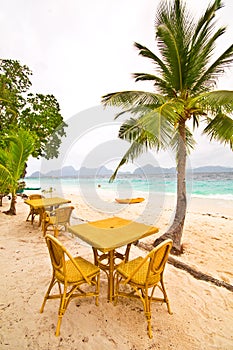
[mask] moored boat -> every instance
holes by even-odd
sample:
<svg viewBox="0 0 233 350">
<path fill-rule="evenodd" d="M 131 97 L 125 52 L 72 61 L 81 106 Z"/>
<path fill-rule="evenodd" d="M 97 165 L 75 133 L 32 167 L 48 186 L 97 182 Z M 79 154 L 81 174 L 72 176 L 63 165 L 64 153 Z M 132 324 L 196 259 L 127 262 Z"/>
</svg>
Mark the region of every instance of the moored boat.
<svg viewBox="0 0 233 350">
<path fill-rule="evenodd" d="M 145 199 L 141 197 L 136 197 L 138 198 L 130 198 L 120 199 L 116 198 L 115 200 L 117 200 L 115 201 L 121 204 L 133 204 L 143 202 Z"/>
</svg>

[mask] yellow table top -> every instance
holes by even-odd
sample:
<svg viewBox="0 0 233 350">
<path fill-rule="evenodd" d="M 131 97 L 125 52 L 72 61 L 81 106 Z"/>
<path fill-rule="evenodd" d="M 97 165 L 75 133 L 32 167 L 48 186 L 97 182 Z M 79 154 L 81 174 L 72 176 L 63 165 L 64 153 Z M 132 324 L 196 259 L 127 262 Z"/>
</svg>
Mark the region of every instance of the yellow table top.
<svg viewBox="0 0 233 350">
<path fill-rule="evenodd" d="M 128 244 L 133 242 L 137 240 L 158 232 L 159 230 L 157 227 L 151 226 L 117 217 L 113 217 L 107 219 L 71 226 L 67 229 L 72 233 L 81 239 L 89 244 L 94 248 L 99 249 L 104 252 L 107 252 L 114 249 Z"/>
<path fill-rule="evenodd" d="M 58 197 L 51 197 L 53 198 L 49 198 L 31 199 L 32 200 L 28 199 L 23 202 L 33 207 L 35 209 L 51 206 L 54 206 L 63 204 L 67 203 L 71 203 L 71 201 L 64 198 Z"/>
</svg>

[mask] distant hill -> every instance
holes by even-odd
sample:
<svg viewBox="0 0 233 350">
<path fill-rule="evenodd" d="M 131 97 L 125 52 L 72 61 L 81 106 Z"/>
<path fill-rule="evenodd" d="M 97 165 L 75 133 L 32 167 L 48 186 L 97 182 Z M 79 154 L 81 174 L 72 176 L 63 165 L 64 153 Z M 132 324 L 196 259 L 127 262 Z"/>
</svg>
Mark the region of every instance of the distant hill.
<svg viewBox="0 0 233 350">
<path fill-rule="evenodd" d="M 82 177 L 85 176 L 97 175 L 100 176 L 111 176 L 113 171 L 109 169 L 108 169 L 104 166 L 99 167 L 101 168 L 91 168 L 81 167 L 79 171 L 77 171 L 77 175 Z"/>
<path fill-rule="evenodd" d="M 58 169 L 50 171 L 46 173 L 42 173 L 38 171 L 37 171 L 33 173 L 28 177 L 34 178 L 35 177 L 76 177 L 80 176 L 81 177 L 98 175 L 99 176 L 111 176 L 113 172 L 112 170 L 108 169 L 104 166 L 103 166 L 99 168 L 90 168 L 82 167 L 78 170 L 77 170 L 72 166 L 66 166 L 61 169 Z"/>
<path fill-rule="evenodd" d="M 104 176 L 112 176 L 113 171 L 103 166 L 99 168 L 93 168 L 81 167 L 78 171 L 72 166 L 66 166 L 61 169 L 53 170 L 47 173 L 43 174 L 41 172 L 37 171 L 33 173 L 29 176 L 30 178 L 41 177 L 75 177 Z M 176 167 L 171 168 L 167 168 L 155 167 L 149 164 L 146 165 L 141 167 L 134 170 L 132 173 L 128 172 L 119 172 L 118 175 L 128 175 L 139 176 L 146 175 L 167 174 L 176 174 Z M 224 172 L 229 173 L 233 173 L 233 167 L 210 166 L 197 167 L 199 168 L 189 169 L 192 173 L 222 173 Z"/>
<path fill-rule="evenodd" d="M 192 169 L 194 173 L 218 173 L 222 172 L 220 173 L 227 172 L 233 172 L 233 168 L 220 166 L 202 166 L 204 167 L 200 167 Z"/>
<path fill-rule="evenodd" d="M 155 167 L 149 164 L 146 165 L 141 167 L 134 170 L 133 175 L 144 175 L 142 174 L 149 175 L 159 174 L 168 173 L 174 173 L 176 172 L 176 168 L 167 168 Z"/>
</svg>

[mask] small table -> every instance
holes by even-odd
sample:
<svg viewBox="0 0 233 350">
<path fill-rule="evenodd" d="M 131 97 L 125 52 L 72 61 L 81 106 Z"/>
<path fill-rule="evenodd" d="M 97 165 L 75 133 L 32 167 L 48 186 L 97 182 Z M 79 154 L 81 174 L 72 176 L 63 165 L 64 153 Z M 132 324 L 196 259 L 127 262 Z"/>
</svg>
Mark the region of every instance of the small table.
<svg viewBox="0 0 233 350">
<path fill-rule="evenodd" d="M 116 258 L 127 262 L 131 244 L 139 239 L 144 238 L 160 231 L 157 227 L 151 226 L 117 217 L 113 217 L 107 219 L 71 226 L 67 230 L 82 240 L 91 245 L 93 250 L 95 263 L 99 267 L 106 272 L 108 280 L 108 300 L 113 301 L 114 285 L 113 273 L 118 264 L 115 262 Z M 125 253 L 119 253 L 115 249 L 127 245 Z M 102 262 L 107 259 L 107 264 Z"/>
<path fill-rule="evenodd" d="M 28 199 L 23 202 L 26 204 L 27 204 L 34 209 L 37 209 L 39 212 L 39 227 L 41 224 L 42 218 L 46 207 L 54 207 L 59 206 L 62 204 L 71 203 L 71 200 L 59 197 L 51 197 L 53 198 L 49 198 L 31 199 L 32 200 Z"/>
</svg>

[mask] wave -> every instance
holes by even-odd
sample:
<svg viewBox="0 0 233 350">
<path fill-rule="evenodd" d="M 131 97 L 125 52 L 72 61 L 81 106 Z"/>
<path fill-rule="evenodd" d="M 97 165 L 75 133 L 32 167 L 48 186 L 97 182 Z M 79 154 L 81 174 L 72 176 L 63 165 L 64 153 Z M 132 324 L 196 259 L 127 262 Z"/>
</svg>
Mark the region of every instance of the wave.
<svg viewBox="0 0 233 350">
<path fill-rule="evenodd" d="M 148 183 L 148 181 L 140 179 L 124 179 L 116 180 L 114 183 L 110 184 L 106 178 L 97 178 L 80 179 L 82 180 L 71 178 L 25 178 L 26 187 L 41 187 L 41 190 L 47 190 L 51 187 L 55 189 L 55 193 L 63 192 L 66 193 L 77 194 L 83 191 L 96 191 L 96 189 L 100 187 L 104 191 L 114 191 L 123 197 L 125 195 L 127 197 L 140 191 L 146 195 L 150 194 L 159 193 L 165 195 L 176 195 L 176 178 L 164 181 L 160 178 L 155 178 Z M 225 173 L 221 178 L 218 173 L 214 181 L 203 181 L 192 179 L 192 186 L 187 182 L 187 197 L 193 197 L 217 199 L 233 200 L 233 179 L 226 180 Z"/>
</svg>

